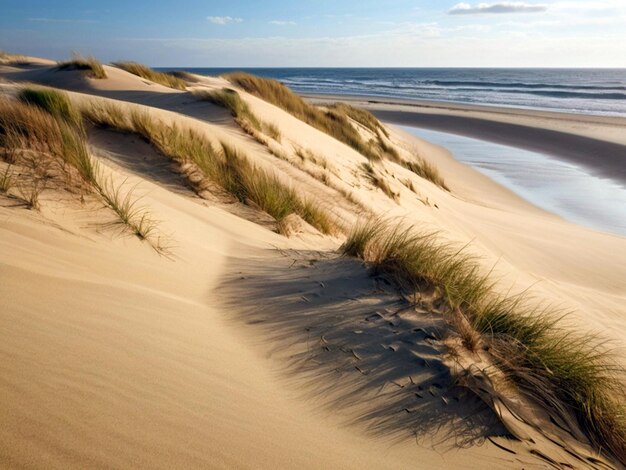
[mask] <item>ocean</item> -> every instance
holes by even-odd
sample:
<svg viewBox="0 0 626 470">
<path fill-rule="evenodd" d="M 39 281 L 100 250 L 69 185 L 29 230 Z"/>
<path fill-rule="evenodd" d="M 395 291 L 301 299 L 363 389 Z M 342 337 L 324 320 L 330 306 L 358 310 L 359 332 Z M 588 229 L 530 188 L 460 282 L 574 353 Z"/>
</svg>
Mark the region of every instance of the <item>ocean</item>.
<svg viewBox="0 0 626 470">
<path fill-rule="evenodd" d="M 453 68 L 226 68 L 161 68 L 157 70 L 184 70 L 203 75 L 216 75 L 241 70 L 261 76 L 277 79 L 295 91 L 301 93 L 353 95 L 491 105 L 601 115 L 617 115 L 626 116 L 626 69 L 585 69 Z"/>
</svg>

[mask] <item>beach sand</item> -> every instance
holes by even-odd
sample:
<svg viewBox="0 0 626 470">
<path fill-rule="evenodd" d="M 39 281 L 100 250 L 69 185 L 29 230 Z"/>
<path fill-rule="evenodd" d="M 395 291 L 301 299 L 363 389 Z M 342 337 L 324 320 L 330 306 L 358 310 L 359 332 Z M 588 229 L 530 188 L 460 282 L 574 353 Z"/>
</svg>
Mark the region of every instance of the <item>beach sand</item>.
<svg viewBox="0 0 626 470">
<path fill-rule="evenodd" d="M 416 468 L 545 468 L 555 463 L 600 468 L 591 450 L 563 435 L 556 445 L 534 427 L 519 421 L 494 400 L 498 415 L 476 394 L 458 385 L 446 357 L 446 347 L 436 337 L 443 327 L 440 318 L 406 311 L 402 298 L 371 275 L 363 263 L 338 256 L 342 236 L 324 236 L 308 226 L 287 237 L 275 233 L 267 216 L 216 194 L 198 197 L 172 168 L 172 163 L 139 138 L 107 130 L 89 129 L 91 152 L 117 180 L 126 182 L 160 223 L 159 228 L 171 249 L 171 257 L 160 256 L 146 243 L 106 224 L 111 219 L 104 209 L 67 201 L 62 192 L 43 193 L 41 212 L 28 210 L 6 197 L 0 196 L 0 295 L 4 300 L 0 315 L 0 421 L 0 463 L 12 468 Z M 280 128 L 281 140 L 272 144 L 284 151 L 305 148 L 326 159 L 325 169 L 314 163 L 281 159 L 241 130 L 226 110 L 106 65 L 107 79 L 93 81 L 75 72 L 59 72 L 48 62 L 29 67 L 0 66 L 1 91 L 8 96 L 16 92 L 15 82 L 34 82 L 67 89 L 73 102 L 84 107 L 103 99 L 129 110 L 142 110 L 170 125 L 191 127 L 214 141 L 225 141 L 243 151 L 258 166 L 272 171 L 322 208 L 329 208 L 344 225 L 351 227 L 366 210 L 440 232 L 443 239 L 466 246 L 498 280 L 503 290 L 531 288 L 536 297 L 573 311 L 568 323 L 585 331 L 597 331 L 622 346 L 626 332 L 626 239 L 574 225 L 539 209 L 450 156 L 446 150 L 389 127 L 392 139 L 404 156 L 415 152 L 438 167 L 451 191 L 445 191 L 391 161 L 380 162 L 380 169 L 397 198 L 389 198 L 361 173 L 365 158 L 349 147 L 252 95 L 240 93 L 257 117 Z M 576 125 L 584 127 L 577 137 L 623 148 L 610 124 L 597 133 L 583 123 L 547 123 L 549 118 L 526 110 L 503 124 L 510 130 L 520 123 L 539 132 L 571 136 Z M 409 123 L 420 116 L 414 111 L 387 110 L 381 118 Z M 212 90 L 231 85 L 219 78 L 200 78 L 195 88 Z M 468 119 L 489 134 L 492 121 L 474 110 Z M 311 175 L 324 170 L 331 185 Z M 607 171 L 610 157 L 596 168 Z M 371 109 L 381 114 L 389 104 Z"/>
</svg>

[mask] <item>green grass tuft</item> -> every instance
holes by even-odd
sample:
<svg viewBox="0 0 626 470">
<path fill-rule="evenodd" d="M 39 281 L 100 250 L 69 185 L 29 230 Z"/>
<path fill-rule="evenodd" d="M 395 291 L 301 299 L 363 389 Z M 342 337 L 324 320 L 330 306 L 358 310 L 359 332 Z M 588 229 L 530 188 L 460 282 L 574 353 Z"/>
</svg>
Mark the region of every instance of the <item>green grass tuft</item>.
<svg viewBox="0 0 626 470">
<path fill-rule="evenodd" d="M 135 62 L 119 61 L 112 64 L 121 69 L 145 79 L 172 88 L 182 90 L 186 90 L 186 81 L 171 73 L 157 72 L 147 66 Z"/>
<path fill-rule="evenodd" d="M 70 101 L 67 93 L 53 89 L 39 88 L 24 88 L 19 92 L 18 97 L 22 102 L 39 107 L 52 115 L 61 119 L 78 129 L 82 128 L 82 118 L 80 114 L 74 107 Z"/>
<path fill-rule="evenodd" d="M 95 57 L 84 57 L 76 53 L 74 53 L 71 60 L 60 62 L 57 65 L 57 70 L 63 71 L 72 70 L 78 70 L 85 71 L 90 78 L 101 79 L 107 78 L 107 76 L 103 66 Z"/>
</svg>

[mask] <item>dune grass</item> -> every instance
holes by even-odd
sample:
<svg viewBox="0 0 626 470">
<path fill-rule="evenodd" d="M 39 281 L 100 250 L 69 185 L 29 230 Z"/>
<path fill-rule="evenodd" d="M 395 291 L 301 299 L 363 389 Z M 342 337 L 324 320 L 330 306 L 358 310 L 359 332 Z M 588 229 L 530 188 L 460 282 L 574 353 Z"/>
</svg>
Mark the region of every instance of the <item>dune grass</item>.
<svg viewBox="0 0 626 470">
<path fill-rule="evenodd" d="M 101 178 L 97 186 L 98 191 L 102 197 L 107 206 L 113 210 L 118 217 L 120 223 L 127 227 L 131 232 L 141 240 L 150 241 L 154 239 L 160 239 L 157 233 L 158 224 L 144 207 L 139 206 L 139 199 L 134 197 L 134 191 L 131 189 L 124 194 L 122 190 L 122 185 L 115 185 L 112 178 Z M 158 243 L 159 251 L 166 252 L 167 250 Z"/>
<path fill-rule="evenodd" d="M 96 58 L 91 56 L 87 57 L 84 57 L 74 52 L 71 59 L 67 61 L 62 61 L 57 64 L 57 70 L 63 71 L 72 70 L 77 70 L 84 71 L 89 77 L 97 79 L 105 79 L 107 76 L 103 66 Z"/>
<path fill-rule="evenodd" d="M 130 192 L 122 196 L 120 188 L 116 188 L 111 181 L 106 179 L 96 160 L 92 158 L 87 149 L 83 127 L 69 122 L 68 116 L 75 116 L 78 111 L 74 109 L 64 93 L 53 90 L 44 90 L 45 94 L 36 89 L 34 94 L 26 93 L 24 101 L 0 101 L 0 146 L 3 158 L 13 164 L 19 165 L 28 174 L 21 174 L 19 180 L 15 183 L 27 204 L 32 208 L 38 208 L 39 195 L 54 182 L 62 188 L 83 194 L 94 193 L 118 216 L 120 221 L 142 240 L 147 240 L 156 251 L 162 253 L 166 251 L 159 239 L 155 238 L 156 226 L 145 209 L 139 207 L 134 203 Z"/>
<path fill-rule="evenodd" d="M 429 181 L 447 191 L 450 191 L 437 167 L 433 164 L 421 158 L 417 157 L 416 156 L 415 161 L 401 160 L 400 164 L 417 175 Z"/>
<path fill-rule="evenodd" d="M 205 90 L 194 92 L 194 96 L 198 97 L 199 99 L 204 100 L 225 108 L 231 112 L 232 116 L 239 120 L 247 121 L 253 128 L 259 131 L 263 130 L 260 122 L 250 109 L 246 102 L 242 100 L 239 94 L 234 90 L 227 88 L 223 88 L 222 90 L 212 91 L 207 91 Z"/>
<path fill-rule="evenodd" d="M 64 92 L 56 90 L 44 88 L 24 88 L 18 94 L 18 99 L 25 103 L 36 106 L 46 111 L 56 117 L 60 118 L 67 123 L 78 128 L 82 128 L 82 118 L 79 112 L 74 108 L 69 99 L 68 95 Z"/>
<path fill-rule="evenodd" d="M 281 134 L 280 130 L 278 126 L 272 123 L 263 123 L 263 128 L 264 132 L 277 142 L 281 142 Z"/>
<path fill-rule="evenodd" d="M 393 192 L 391 188 L 387 182 L 382 176 L 378 174 L 373 166 L 369 162 L 362 164 L 362 168 L 365 174 L 375 187 L 379 188 L 386 195 L 393 200 L 397 200 L 398 196 L 397 194 Z"/>
<path fill-rule="evenodd" d="M 0 50 L 0 64 L 9 65 L 30 65 L 31 61 L 25 56 L 16 54 L 13 54 L 3 50 Z"/>
<path fill-rule="evenodd" d="M 175 71 L 171 71 L 167 73 L 172 76 L 183 80 L 190 83 L 198 83 L 200 80 L 197 76 L 191 73 L 184 71 L 179 70 Z"/>
<path fill-rule="evenodd" d="M 229 110 L 236 121 L 245 131 L 251 134 L 256 138 L 257 136 L 255 132 L 256 131 L 266 134 L 275 140 L 280 142 L 281 136 L 279 128 L 274 124 L 263 122 L 256 117 L 247 104 L 236 91 L 228 88 L 223 88 L 222 90 L 214 91 L 208 91 L 204 90 L 198 91 L 194 91 L 193 94 L 202 100 L 208 101 L 225 108 Z M 262 143 L 267 144 L 267 140 L 257 138 Z"/>
<path fill-rule="evenodd" d="M 380 151 L 386 158 L 395 162 L 400 162 L 401 160 L 400 155 L 394 145 L 384 139 L 380 131 L 377 135 L 375 142 L 378 147 L 379 147 Z"/>
<path fill-rule="evenodd" d="M 533 305 L 525 295 L 505 296 L 498 294 L 489 276 L 482 273 L 475 259 L 455 247 L 441 243 L 435 233 L 416 233 L 412 227 L 406 228 L 376 218 L 356 225 L 348 237 L 342 248 L 344 254 L 359 257 L 371 264 L 376 272 L 390 277 L 403 288 L 416 292 L 435 289 L 450 311 L 460 312 L 468 320 L 474 333 L 478 333 L 496 364 L 517 387 L 520 392 L 540 402 L 551 412 L 563 416 L 563 411 L 574 414 L 580 427 L 597 449 L 611 454 L 623 464 L 626 460 L 626 419 L 624 403 L 623 372 L 598 337 L 568 329 L 562 325 L 561 312 L 552 308 Z M 472 341 L 466 333 L 464 344 L 472 349 Z"/>
<path fill-rule="evenodd" d="M 348 145 L 369 159 L 375 160 L 380 159 L 380 155 L 369 146 L 360 136 L 358 132 L 351 124 L 344 114 L 329 110 L 325 112 L 314 106 L 307 103 L 301 98 L 279 82 L 274 80 L 258 77 L 242 72 L 226 74 L 225 78 L 235 85 L 283 109 L 295 117 L 338 140 Z"/>
<path fill-rule="evenodd" d="M 112 127 L 124 131 L 137 133 L 154 146 L 160 153 L 180 163 L 193 162 L 203 175 L 242 202 L 250 202 L 276 219 L 279 224 L 288 214 L 295 213 L 323 233 L 333 233 L 336 228 L 329 215 L 314 205 L 301 199 L 293 189 L 281 181 L 276 175 L 254 166 L 242 152 L 234 147 L 225 143 L 214 144 L 206 137 L 191 129 L 167 124 L 153 118 L 146 112 L 137 111 L 131 112 L 127 119 L 122 118 L 123 113 L 121 109 L 109 105 L 87 108 L 83 111 L 86 117 L 96 124 Z"/>
<path fill-rule="evenodd" d="M 182 90 L 186 90 L 186 81 L 171 73 L 158 72 L 145 65 L 136 62 L 124 61 L 113 62 L 114 66 L 140 77 L 165 86 L 175 89 Z"/>
<path fill-rule="evenodd" d="M 345 115 L 352 119 L 371 131 L 374 134 L 382 133 L 385 137 L 389 138 L 389 135 L 387 131 L 377 118 L 367 110 L 349 105 L 345 103 L 336 103 L 328 107 L 332 110 Z"/>
<path fill-rule="evenodd" d="M 12 172 L 11 165 L 7 165 L 4 171 L 0 176 L 0 193 L 8 194 L 13 186 L 13 176 Z"/>
</svg>

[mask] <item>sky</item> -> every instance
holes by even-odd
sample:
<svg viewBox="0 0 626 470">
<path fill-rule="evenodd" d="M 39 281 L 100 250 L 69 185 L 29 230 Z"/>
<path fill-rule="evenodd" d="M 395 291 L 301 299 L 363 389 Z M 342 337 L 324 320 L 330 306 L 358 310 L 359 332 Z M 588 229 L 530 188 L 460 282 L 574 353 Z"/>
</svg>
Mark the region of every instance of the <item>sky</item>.
<svg viewBox="0 0 626 470">
<path fill-rule="evenodd" d="M 15 53 L 46 57 L 58 60 L 69 57 L 72 51 L 95 56 L 103 61 L 134 60 L 154 66 L 209 67 L 626 67 L 626 0 L 565 0 L 466 2 L 439 0 L 312 0 L 307 1 L 203 0 L 180 1 L 138 0 L 82 1 L 78 0 L 0 0 L 0 49 Z"/>
</svg>

